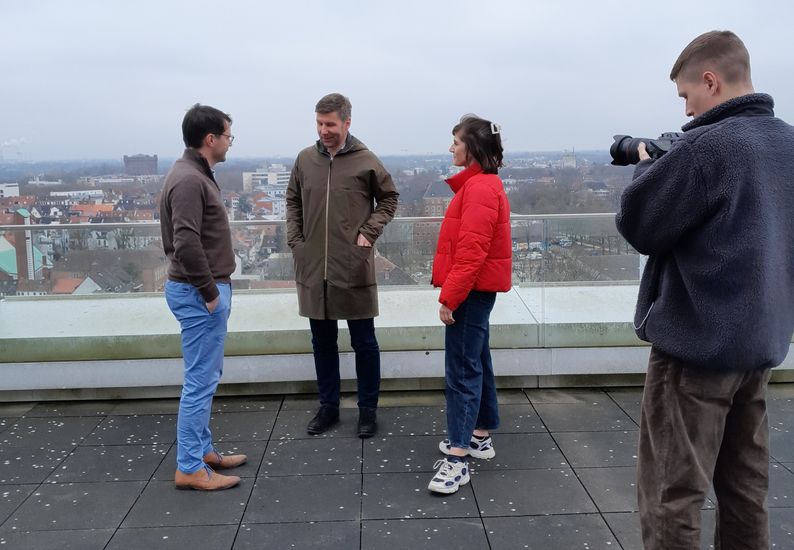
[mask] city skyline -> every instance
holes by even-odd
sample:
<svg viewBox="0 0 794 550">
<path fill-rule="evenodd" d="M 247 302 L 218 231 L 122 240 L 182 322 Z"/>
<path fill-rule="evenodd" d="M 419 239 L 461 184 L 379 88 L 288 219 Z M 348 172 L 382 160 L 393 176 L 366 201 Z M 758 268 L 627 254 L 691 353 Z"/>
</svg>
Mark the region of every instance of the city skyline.
<svg viewBox="0 0 794 550">
<path fill-rule="evenodd" d="M 270 6 L 244 0 L 224 5 L 222 11 L 210 2 L 121 4 L 84 0 L 68 4 L 45 0 L 2 5 L 0 15 L 3 19 L 0 101 L 7 109 L 0 132 L 0 155 L 11 160 L 120 159 L 124 154 L 158 154 L 162 159 L 181 156 L 180 122 L 185 110 L 198 101 L 230 112 L 236 139 L 229 158 L 292 157 L 315 140 L 313 107 L 318 98 L 332 90 L 347 94 L 353 103 L 352 133 L 381 155 L 442 154 L 449 145 L 451 128 L 463 113 L 473 112 L 501 124 L 506 151 L 607 150 L 613 134 L 624 133 L 648 137 L 677 130 L 688 120 L 668 73 L 680 50 L 696 35 L 712 29 L 732 29 L 744 40 L 750 52 L 756 91 L 769 93 L 777 100 L 776 113 L 786 121 L 793 122 L 794 56 L 786 54 L 785 37 L 794 24 L 794 7 L 782 2 L 667 2 L 662 9 L 611 1 L 594 3 L 581 0 L 559 3 L 496 1 L 485 7 L 475 1 L 420 3 L 413 0 L 386 6 L 343 0 L 331 11 L 320 1 Z"/>
</svg>

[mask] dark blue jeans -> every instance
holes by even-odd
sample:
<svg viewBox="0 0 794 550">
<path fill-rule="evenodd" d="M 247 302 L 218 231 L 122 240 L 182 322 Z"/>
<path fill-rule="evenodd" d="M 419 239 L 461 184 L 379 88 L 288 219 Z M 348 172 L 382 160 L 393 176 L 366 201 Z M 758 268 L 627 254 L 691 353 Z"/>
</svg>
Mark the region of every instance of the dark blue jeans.
<svg viewBox="0 0 794 550">
<path fill-rule="evenodd" d="M 377 408 L 380 382 L 380 354 L 374 328 L 374 318 L 347 321 L 352 346 L 354 350 L 358 390 L 358 407 Z M 340 393 L 340 375 L 337 339 L 338 335 L 338 325 L 336 320 L 324 320 L 310 319 L 310 323 L 318 389 L 321 405 L 339 407 Z"/>
<path fill-rule="evenodd" d="M 493 430 L 499 427 L 499 416 L 494 375 L 489 346 L 489 317 L 495 303 L 496 293 L 490 292 L 471 291 L 466 299 L 452 314 L 456 323 L 446 326 L 445 341 L 445 370 L 448 435 L 451 447 L 468 449 L 474 429 Z"/>
</svg>

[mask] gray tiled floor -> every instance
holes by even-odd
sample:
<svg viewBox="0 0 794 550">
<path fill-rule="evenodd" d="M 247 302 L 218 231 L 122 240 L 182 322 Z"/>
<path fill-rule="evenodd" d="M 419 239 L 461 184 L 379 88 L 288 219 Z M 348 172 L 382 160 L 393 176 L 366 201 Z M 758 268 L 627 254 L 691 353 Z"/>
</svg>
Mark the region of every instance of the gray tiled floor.
<svg viewBox="0 0 794 550">
<path fill-rule="evenodd" d="M 229 550 L 282 548 L 360 550 L 404 548 L 433 550 L 539 548 L 641 549 L 634 476 L 641 392 L 639 388 L 617 388 L 604 391 L 597 389 L 504 391 L 499 394 L 502 428 L 493 436 L 498 455 L 493 460 L 472 460 L 472 481 L 455 495 L 434 495 L 426 489 L 446 426 L 443 392 L 398 392 L 382 395 L 379 435 L 364 442 L 355 437 L 355 397 L 344 396 L 340 424 L 323 437 L 307 436 L 305 427 L 316 406 L 314 396 L 216 398 L 211 427 L 220 451 L 248 453 L 250 461 L 235 472 L 244 479 L 237 488 L 215 494 L 173 490 L 177 401 L 149 400 L 62 403 L 0 403 L 0 548 L 100 550 L 175 549 Z M 772 548 L 794 548 L 794 384 L 771 386 L 769 405 L 771 447 L 769 504 Z M 702 548 L 709 548 L 716 514 L 711 501 L 704 506 Z"/>
</svg>

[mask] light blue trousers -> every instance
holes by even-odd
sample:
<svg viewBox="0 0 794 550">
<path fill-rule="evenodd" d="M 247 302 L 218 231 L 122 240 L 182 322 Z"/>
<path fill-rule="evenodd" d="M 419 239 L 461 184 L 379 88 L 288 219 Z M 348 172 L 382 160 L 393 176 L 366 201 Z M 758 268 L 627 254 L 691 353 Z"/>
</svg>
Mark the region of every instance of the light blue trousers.
<svg viewBox="0 0 794 550">
<path fill-rule="evenodd" d="M 204 466 L 203 457 L 213 450 L 212 437 L 209 427 L 213 397 L 222 374 L 224 351 L 224 340 L 227 330 L 227 324 L 231 309 L 231 285 L 219 283 L 220 299 L 217 308 L 210 314 L 201 295 L 192 285 L 168 280 L 165 286 L 165 296 L 169 307 L 181 326 L 181 339 L 184 362 L 184 378 L 177 424 L 177 468 L 184 473 L 194 473 Z"/>
</svg>

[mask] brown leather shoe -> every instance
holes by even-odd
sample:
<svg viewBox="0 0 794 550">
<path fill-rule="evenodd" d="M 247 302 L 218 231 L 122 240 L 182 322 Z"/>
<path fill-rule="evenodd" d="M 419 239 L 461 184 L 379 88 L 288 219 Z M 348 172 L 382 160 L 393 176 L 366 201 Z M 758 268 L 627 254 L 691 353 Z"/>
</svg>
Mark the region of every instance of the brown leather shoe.
<svg viewBox="0 0 794 550">
<path fill-rule="evenodd" d="M 191 489 L 209 491 L 228 489 L 237 485 L 240 481 L 239 476 L 227 476 L 214 472 L 211 468 L 205 467 L 191 474 L 187 474 L 177 470 L 174 479 L 176 489 Z"/>
<path fill-rule="evenodd" d="M 247 461 L 247 455 L 243 454 L 229 455 L 222 455 L 216 451 L 212 451 L 203 457 L 203 462 L 215 470 L 222 469 L 228 469 L 237 467 L 243 464 Z"/>
</svg>

